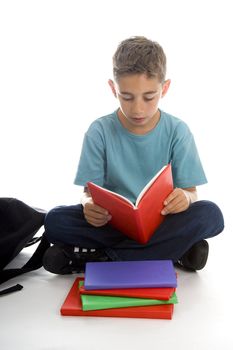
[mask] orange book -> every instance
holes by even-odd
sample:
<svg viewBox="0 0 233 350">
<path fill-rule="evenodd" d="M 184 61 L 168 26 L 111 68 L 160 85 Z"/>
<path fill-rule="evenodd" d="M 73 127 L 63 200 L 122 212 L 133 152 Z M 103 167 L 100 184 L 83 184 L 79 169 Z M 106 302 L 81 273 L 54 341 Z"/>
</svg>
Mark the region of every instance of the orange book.
<svg viewBox="0 0 233 350">
<path fill-rule="evenodd" d="M 123 196 L 99 186 L 91 182 L 88 182 L 88 188 L 95 203 L 108 211 L 112 217 L 109 223 L 114 227 L 132 239 L 133 239 L 142 244 L 146 244 L 158 226 L 163 222 L 164 216 L 160 214 L 164 206 L 163 202 L 173 189 L 173 181 L 172 177 L 171 164 L 169 164 L 162 168 L 149 182 L 140 193 L 135 204 Z"/>
<path fill-rule="evenodd" d="M 162 319 L 172 319 L 173 312 L 174 308 L 174 304 L 149 306 L 143 306 L 120 308 L 106 309 L 100 310 L 82 311 L 82 304 L 79 292 L 79 281 L 83 281 L 83 278 L 76 278 L 60 310 L 61 315 L 66 316 L 91 316 L 100 317 L 118 317 L 139 318 Z"/>
</svg>

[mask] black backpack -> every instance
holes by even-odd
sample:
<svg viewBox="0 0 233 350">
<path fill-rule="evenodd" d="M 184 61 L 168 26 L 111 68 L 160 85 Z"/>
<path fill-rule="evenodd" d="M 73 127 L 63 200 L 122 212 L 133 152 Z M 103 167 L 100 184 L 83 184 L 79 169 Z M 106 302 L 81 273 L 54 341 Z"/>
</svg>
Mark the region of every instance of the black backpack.
<svg viewBox="0 0 233 350">
<path fill-rule="evenodd" d="M 43 226 L 46 213 L 46 211 L 28 206 L 27 204 L 15 198 L 0 198 L 0 284 L 5 282 L 12 278 L 30 271 L 38 269 L 42 266 L 42 259 L 45 252 L 49 247 L 50 245 L 44 234 L 38 237 L 34 237 L 38 230 Z M 5 268 L 19 253 L 22 249 L 38 242 L 39 240 L 40 242 L 32 256 L 24 266 L 20 268 Z M 0 295 L 6 294 L 24 288 L 18 284 L 14 286 L 0 291 Z"/>
</svg>

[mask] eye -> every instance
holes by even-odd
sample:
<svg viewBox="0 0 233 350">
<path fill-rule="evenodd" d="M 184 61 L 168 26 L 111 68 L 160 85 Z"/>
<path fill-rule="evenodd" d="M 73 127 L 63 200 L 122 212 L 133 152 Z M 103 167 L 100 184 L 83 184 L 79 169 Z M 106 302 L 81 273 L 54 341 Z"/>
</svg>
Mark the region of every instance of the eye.
<svg viewBox="0 0 233 350">
<path fill-rule="evenodd" d="M 159 91 L 156 91 L 156 92 L 149 94 L 149 93 L 144 95 L 144 100 L 147 101 L 152 101 L 159 93 Z"/>
<path fill-rule="evenodd" d="M 146 101 L 150 101 L 154 99 L 154 97 L 144 97 L 145 102 Z"/>
<path fill-rule="evenodd" d="M 129 95 L 120 95 L 123 100 L 126 101 L 132 101 L 133 100 L 133 96 Z"/>
<path fill-rule="evenodd" d="M 132 101 L 134 99 L 131 97 L 123 97 L 121 98 L 125 101 Z"/>
</svg>

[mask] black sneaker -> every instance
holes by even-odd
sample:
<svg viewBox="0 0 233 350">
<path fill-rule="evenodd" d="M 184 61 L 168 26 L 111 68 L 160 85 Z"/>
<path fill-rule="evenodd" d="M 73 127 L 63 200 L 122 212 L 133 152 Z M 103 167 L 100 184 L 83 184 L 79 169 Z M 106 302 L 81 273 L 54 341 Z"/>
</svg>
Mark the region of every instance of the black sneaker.
<svg viewBox="0 0 233 350">
<path fill-rule="evenodd" d="M 203 269 L 206 264 L 208 256 L 209 250 L 209 246 L 207 241 L 206 240 L 202 240 L 193 245 L 181 258 L 182 259 L 178 260 L 177 265 L 182 267 L 183 268 L 194 271 Z"/>
<path fill-rule="evenodd" d="M 60 274 L 83 273 L 85 270 L 85 266 L 86 262 L 101 261 L 110 261 L 109 257 L 105 254 L 103 250 L 88 249 L 82 248 L 77 248 L 70 246 L 64 245 L 62 246 L 54 245 L 48 249 L 44 254 L 43 261 L 43 267 L 48 271 L 55 274 Z"/>
</svg>

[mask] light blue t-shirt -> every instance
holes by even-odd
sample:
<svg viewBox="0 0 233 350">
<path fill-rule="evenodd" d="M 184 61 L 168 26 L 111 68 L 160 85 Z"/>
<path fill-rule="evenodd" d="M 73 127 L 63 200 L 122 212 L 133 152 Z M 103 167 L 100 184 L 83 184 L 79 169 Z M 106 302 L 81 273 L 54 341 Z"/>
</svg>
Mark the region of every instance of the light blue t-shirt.
<svg viewBox="0 0 233 350">
<path fill-rule="evenodd" d="M 78 185 L 85 186 L 89 180 L 112 191 L 119 193 L 134 202 L 141 191 L 153 176 L 165 165 L 171 162 L 174 185 L 174 187 L 186 188 L 200 185 L 207 182 L 200 160 L 193 136 L 188 127 L 183 121 L 162 111 L 159 121 L 154 129 L 144 135 L 137 135 L 130 132 L 122 125 L 116 112 L 93 121 L 85 135 L 81 154 L 77 172 L 74 183 Z"/>
</svg>

